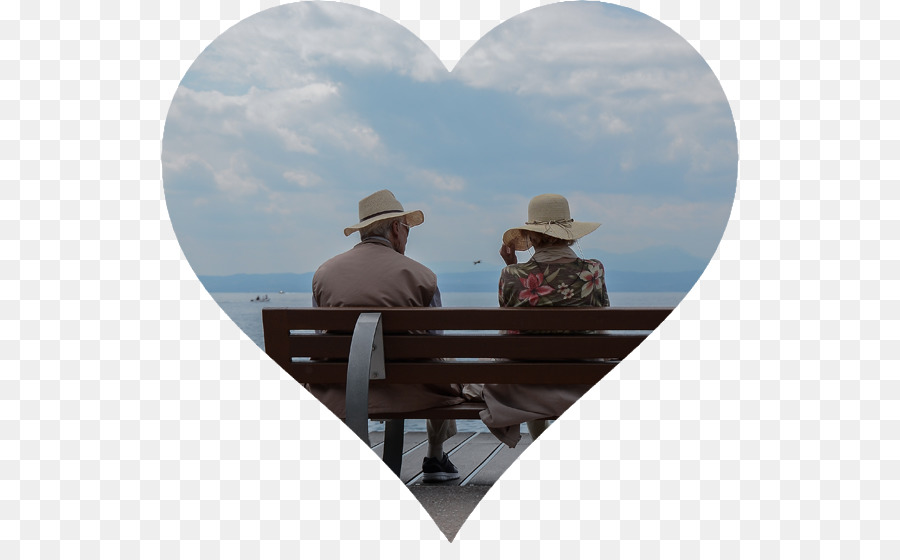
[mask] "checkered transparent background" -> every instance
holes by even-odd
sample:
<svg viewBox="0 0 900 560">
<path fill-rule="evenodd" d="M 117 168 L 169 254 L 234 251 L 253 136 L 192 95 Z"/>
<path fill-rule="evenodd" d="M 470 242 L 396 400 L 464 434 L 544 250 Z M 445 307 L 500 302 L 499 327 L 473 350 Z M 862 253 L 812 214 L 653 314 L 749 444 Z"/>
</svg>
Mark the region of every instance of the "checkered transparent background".
<svg viewBox="0 0 900 560">
<path fill-rule="evenodd" d="M 651 1 L 621 2 L 665 22 L 692 43 L 720 78 L 737 120 L 741 163 L 734 211 L 718 253 L 690 294 L 651 339 L 531 447 L 482 501 L 453 543 L 448 543 L 418 503 L 385 467 L 249 341 L 207 295 L 179 250 L 165 207 L 158 157 L 168 104 L 193 59 L 227 27 L 279 2 L 239 1 L 124 2 L 11 0 L 0 4 L 0 449 L 0 558 L 306 558 L 638 557 L 653 558 L 900 558 L 900 299 L 900 126 L 900 10 L 895 3 Z M 538 2 L 514 1 L 402 2 L 361 2 L 415 31 L 451 68 L 482 34 Z"/>
</svg>

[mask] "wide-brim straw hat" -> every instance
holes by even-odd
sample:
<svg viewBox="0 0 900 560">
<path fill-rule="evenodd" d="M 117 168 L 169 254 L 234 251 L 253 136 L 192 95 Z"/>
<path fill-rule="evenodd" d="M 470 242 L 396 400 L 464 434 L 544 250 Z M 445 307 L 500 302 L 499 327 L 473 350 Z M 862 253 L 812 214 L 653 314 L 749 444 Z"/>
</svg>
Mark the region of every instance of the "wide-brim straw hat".
<svg viewBox="0 0 900 560">
<path fill-rule="evenodd" d="M 531 247 L 532 243 L 526 232 L 536 232 L 556 238 L 567 240 L 575 240 L 585 236 L 597 229 L 602 224 L 594 222 L 580 222 L 572 219 L 567 198 L 557 194 L 542 194 L 531 199 L 528 208 L 528 219 L 525 225 L 510 229 L 505 232 L 502 239 L 504 244 L 512 246 L 516 251 L 524 251 Z"/>
<path fill-rule="evenodd" d="M 344 229 L 345 237 L 375 223 L 384 220 L 406 217 L 406 223 L 411 227 L 418 226 L 424 222 L 424 213 L 420 210 L 405 211 L 402 205 L 390 190 L 381 190 L 360 200 L 359 205 L 359 223 Z"/>
</svg>

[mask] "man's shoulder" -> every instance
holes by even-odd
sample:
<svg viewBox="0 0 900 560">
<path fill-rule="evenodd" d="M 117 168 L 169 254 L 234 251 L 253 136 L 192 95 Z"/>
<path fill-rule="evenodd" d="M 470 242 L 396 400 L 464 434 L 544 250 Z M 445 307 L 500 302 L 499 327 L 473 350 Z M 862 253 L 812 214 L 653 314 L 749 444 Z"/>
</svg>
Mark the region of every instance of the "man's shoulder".
<svg viewBox="0 0 900 560">
<path fill-rule="evenodd" d="M 408 256 L 397 253 L 397 256 L 409 267 L 431 275 L 436 277 L 436 275 L 430 268 L 418 261 Z"/>
<path fill-rule="evenodd" d="M 403 268 L 423 274 L 432 276 L 436 278 L 436 274 L 428 267 L 420 262 L 404 254 L 399 253 L 391 247 L 378 243 L 362 243 L 353 248 L 359 250 L 363 254 L 377 260 L 385 265 L 398 269 Z"/>
<path fill-rule="evenodd" d="M 350 255 L 349 254 L 352 249 L 351 250 L 334 256 L 330 258 L 324 262 L 319 266 L 314 274 L 314 276 L 327 271 L 328 269 L 345 261 L 349 259 Z"/>
<path fill-rule="evenodd" d="M 333 257 L 321 264 L 314 274 L 320 276 L 336 269 L 342 270 L 348 267 L 354 268 L 362 266 L 370 267 L 376 264 L 394 270 L 406 269 L 428 277 L 437 278 L 436 274 L 428 267 L 412 258 L 397 252 L 392 248 L 378 243 L 360 243 L 349 250 Z"/>
</svg>

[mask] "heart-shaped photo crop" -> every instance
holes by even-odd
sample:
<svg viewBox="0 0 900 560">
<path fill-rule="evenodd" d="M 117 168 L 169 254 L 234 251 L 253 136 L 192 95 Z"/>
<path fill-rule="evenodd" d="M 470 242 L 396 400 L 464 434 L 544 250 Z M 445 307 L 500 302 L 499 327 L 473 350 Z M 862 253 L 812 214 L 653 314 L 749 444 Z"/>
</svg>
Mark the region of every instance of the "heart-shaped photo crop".
<svg viewBox="0 0 900 560">
<path fill-rule="evenodd" d="M 301 2 L 268 9 L 235 25 L 204 50 L 187 72 L 172 101 L 165 126 L 162 155 L 165 196 L 173 227 L 186 258 L 215 301 L 258 346 L 359 435 L 414 493 L 450 540 L 492 483 L 545 428 L 647 338 L 690 290 L 712 257 L 724 232 L 735 194 L 738 156 L 734 118 L 717 78 L 699 54 L 673 30 L 638 11 L 599 2 L 564 2 L 531 10 L 502 23 L 470 48 L 451 72 L 415 34 L 386 17 L 359 7 L 333 2 Z"/>
</svg>

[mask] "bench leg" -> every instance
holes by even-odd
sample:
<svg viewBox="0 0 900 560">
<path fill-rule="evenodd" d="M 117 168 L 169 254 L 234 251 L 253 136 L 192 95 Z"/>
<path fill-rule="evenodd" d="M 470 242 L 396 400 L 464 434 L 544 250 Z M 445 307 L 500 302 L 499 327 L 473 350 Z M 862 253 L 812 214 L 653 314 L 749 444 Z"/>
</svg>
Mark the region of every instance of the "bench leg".
<svg viewBox="0 0 900 560">
<path fill-rule="evenodd" d="M 402 464 L 402 458 L 404 434 L 404 419 L 394 419 L 392 420 L 387 420 L 385 426 L 385 434 L 383 456 L 383 462 L 399 477 Z"/>
</svg>

